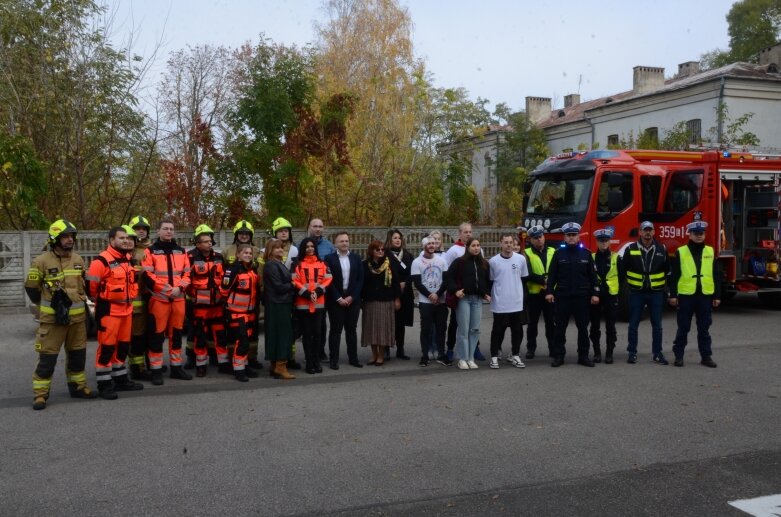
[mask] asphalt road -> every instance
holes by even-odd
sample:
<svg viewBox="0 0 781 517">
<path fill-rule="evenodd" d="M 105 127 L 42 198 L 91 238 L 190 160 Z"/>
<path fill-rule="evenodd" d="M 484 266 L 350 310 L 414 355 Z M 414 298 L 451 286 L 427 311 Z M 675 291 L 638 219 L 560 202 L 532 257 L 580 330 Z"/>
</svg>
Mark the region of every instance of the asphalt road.
<svg viewBox="0 0 781 517">
<path fill-rule="evenodd" d="M 574 364 L 574 333 L 570 332 L 568 364 L 555 370 L 540 356 L 518 370 L 505 363 L 497 372 L 483 363 L 477 372 L 439 366 L 417 367 L 417 326 L 407 334 L 412 361 L 394 360 L 382 367 L 343 368 L 287 382 L 262 377 L 243 384 L 210 370 L 208 377 L 187 382 L 167 379 L 165 385 L 127 394 L 114 401 L 69 399 L 65 385 L 63 360 L 58 365 L 48 409 L 32 411 L 31 376 L 36 360 L 32 342 L 35 325 L 26 313 L 0 314 L 0 437 L 0 515 L 394 515 L 747 515 L 727 502 L 781 493 L 781 353 L 778 313 L 757 308 L 755 298 L 743 295 L 717 312 L 713 328 L 715 369 L 700 367 L 695 344 L 688 349 L 684 369 L 651 363 L 649 322 L 641 323 L 640 361 L 635 365 L 626 364 L 624 347 L 620 345 L 615 364 L 586 368 Z M 675 327 L 674 312 L 665 313 L 665 349 L 669 354 Z M 491 320 L 486 306 L 481 334 L 487 346 Z M 619 343 L 626 343 L 626 326 L 619 323 Z"/>
</svg>

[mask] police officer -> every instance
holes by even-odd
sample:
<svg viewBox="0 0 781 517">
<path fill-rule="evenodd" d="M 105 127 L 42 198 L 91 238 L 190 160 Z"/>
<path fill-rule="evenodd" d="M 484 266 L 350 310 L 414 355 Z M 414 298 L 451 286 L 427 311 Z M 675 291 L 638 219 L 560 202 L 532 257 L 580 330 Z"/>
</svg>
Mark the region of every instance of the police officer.
<svg viewBox="0 0 781 517">
<path fill-rule="evenodd" d="M 593 363 L 600 363 L 602 359 L 600 344 L 601 333 L 600 328 L 600 321 L 604 316 L 605 324 L 606 341 L 605 364 L 613 364 L 613 351 L 617 342 L 616 321 L 616 307 L 619 289 L 618 260 L 618 254 L 610 251 L 610 241 L 614 234 L 613 228 L 605 228 L 594 231 L 594 236 L 597 242 L 597 251 L 591 255 L 594 259 L 600 288 L 599 297 L 599 303 L 591 306 L 590 330 L 589 335 L 593 348 Z"/>
<path fill-rule="evenodd" d="M 525 248 L 524 252 L 528 261 L 529 269 L 529 275 L 527 279 L 528 295 L 528 311 L 527 348 L 526 359 L 534 359 L 537 345 L 538 325 L 540 315 L 543 316 L 545 327 L 545 335 L 550 356 L 552 356 L 554 332 L 555 332 L 553 306 L 545 301 L 545 288 L 550 265 L 555 249 L 545 244 L 544 230 L 542 226 L 537 225 L 530 228 L 527 232 L 531 245 Z"/>
<path fill-rule="evenodd" d="M 70 397 L 91 399 L 96 397 L 96 393 L 87 387 L 85 370 L 86 354 L 86 315 L 84 273 L 84 260 L 73 251 L 77 234 L 75 226 L 65 219 L 59 219 L 50 225 L 48 241 L 50 250 L 35 258 L 29 270 L 25 284 L 25 290 L 31 301 L 40 306 L 39 327 L 36 335 L 35 348 L 40 357 L 33 376 L 34 410 L 45 409 L 50 392 L 51 382 L 60 348 L 64 344 L 67 353 L 66 374 Z"/>
<path fill-rule="evenodd" d="M 648 307 L 652 328 L 652 357 L 654 362 L 661 365 L 669 364 L 662 352 L 662 309 L 664 301 L 664 292 L 669 263 L 665 246 L 654 239 L 654 224 L 649 221 L 642 221 L 639 230 L 640 238 L 625 249 L 621 262 L 621 270 L 630 290 L 630 319 L 628 329 L 627 363 L 633 364 L 637 362 L 638 327 L 643 309 Z"/>
<path fill-rule="evenodd" d="M 580 233 L 581 227 L 578 223 L 570 222 L 562 226 L 565 244 L 554 252 L 549 269 L 545 298 L 548 303 L 554 303 L 555 332 L 551 366 L 558 367 L 564 364 L 566 334 L 566 330 L 570 317 L 574 316 L 578 332 L 578 364 L 590 367 L 595 366 L 589 357 L 589 338 L 588 334 L 589 314 L 589 304 L 594 305 L 599 303 L 599 289 L 594 262 L 590 252 L 580 245 Z"/>
<path fill-rule="evenodd" d="M 107 400 L 117 399 L 116 391 L 135 391 L 143 389 L 143 385 L 129 380 L 125 362 L 131 343 L 133 302 L 138 290 L 136 271 L 131 263 L 132 240 L 124 227 L 114 227 L 109 232 L 109 246 L 92 261 L 85 277 L 86 289 L 91 299 L 95 300 L 95 317 L 97 325 L 96 378 L 100 397 Z"/>
<path fill-rule="evenodd" d="M 148 342 L 149 336 L 147 326 L 147 308 L 148 294 L 146 289 L 145 276 L 142 264 L 146 255 L 146 251 L 152 244 L 150 237 L 151 225 L 145 217 L 139 215 L 132 218 L 126 228 L 135 233 L 133 249 L 131 253 L 131 263 L 136 271 L 139 289 L 137 294 L 133 301 L 132 332 L 130 350 L 128 356 L 128 360 L 130 368 L 130 375 L 133 380 L 149 380 L 149 373 L 146 369 Z M 128 231 L 128 235 L 134 236 Z"/>
<path fill-rule="evenodd" d="M 716 368 L 717 364 L 712 360 L 711 338 L 709 328 L 712 322 L 712 308 L 720 306 L 721 290 L 721 270 L 713 248 L 705 244 L 705 232 L 708 226 L 707 222 L 699 220 L 687 225 L 689 242 L 676 251 L 675 259 L 671 265 L 669 304 L 677 308 L 677 330 L 673 350 L 675 356 L 674 365 L 680 367 L 684 365 L 683 359 L 692 317 L 696 314 L 698 347 L 701 357 L 701 364 L 710 368 Z"/>
</svg>

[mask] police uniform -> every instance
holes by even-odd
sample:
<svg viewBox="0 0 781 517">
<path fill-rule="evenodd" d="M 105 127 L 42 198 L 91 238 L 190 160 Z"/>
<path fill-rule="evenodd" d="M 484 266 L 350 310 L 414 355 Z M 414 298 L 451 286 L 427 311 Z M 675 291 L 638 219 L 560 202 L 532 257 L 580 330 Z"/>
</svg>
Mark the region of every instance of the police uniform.
<svg viewBox="0 0 781 517">
<path fill-rule="evenodd" d="M 578 244 L 564 245 L 556 250 L 551 261 L 547 283 L 547 293 L 555 296 L 554 314 L 556 327 L 552 353 L 553 359 L 552 366 L 561 366 L 565 355 L 566 330 L 570 317 L 574 316 L 578 332 L 577 350 L 579 363 L 589 366 L 594 366 L 589 359 L 589 339 L 588 332 L 590 300 L 592 296 L 598 296 L 599 290 L 594 262 L 590 252 Z M 576 223 L 567 223 L 561 228 L 564 233 L 579 233 L 581 227 Z"/>
<path fill-rule="evenodd" d="M 598 249 L 591 255 L 594 259 L 600 290 L 599 295 L 599 303 L 591 306 L 590 311 L 590 327 L 589 336 L 594 350 L 593 359 L 595 363 L 602 362 L 600 343 L 601 335 L 600 327 L 603 316 L 605 321 L 606 347 L 605 362 L 609 364 L 613 363 L 613 351 L 617 342 L 616 321 L 616 307 L 619 291 L 618 254 L 613 252 L 609 248 L 604 251 Z M 610 229 L 601 229 L 594 232 L 594 237 L 599 240 L 612 238 L 614 232 Z"/>
<path fill-rule="evenodd" d="M 77 230 L 70 222 L 61 219 L 51 225 L 49 231 L 50 250 L 35 258 L 27 274 L 25 289 L 31 301 L 40 307 L 39 325 L 35 340 L 35 350 L 40 355 L 33 377 L 34 409 L 44 409 L 50 393 L 51 382 L 60 348 L 64 344 L 66 352 L 66 377 L 71 398 L 95 398 L 96 394 L 87 387 L 85 370 L 86 354 L 86 301 L 84 278 L 85 264 L 81 256 L 73 251 L 67 257 L 57 246 L 60 237 L 67 234 L 76 236 Z"/>
<path fill-rule="evenodd" d="M 713 248 L 703 243 L 696 243 L 690 240 L 687 244 L 678 248 L 671 266 L 670 289 L 670 299 L 677 298 L 677 330 L 673 348 L 676 366 L 683 366 L 683 359 L 692 317 L 696 315 L 698 348 L 702 364 L 712 368 L 717 366 L 712 359 L 711 337 L 709 331 L 712 321 L 712 311 L 713 301 L 721 299 L 721 269 Z M 703 221 L 696 221 L 687 226 L 687 231 L 705 231 L 707 224 Z"/>
<path fill-rule="evenodd" d="M 527 280 L 528 297 L 527 353 L 525 358 L 530 359 L 534 357 L 537 347 L 538 325 L 539 319 L 542 314 L 545 326 L 545 335 L 550 356 L 552 356 L 553 342 L 555 330 L 554 317 L 554 306 L 545 301 L 545 288 L 549 269 L 555 249 L 545 244 L 542 249 L 538 250 L 532 246 L 526 247 L 524 251 L 529 265 L 529 276 Z M 528 230 L 527 236 L 532 237 L 543 235 L 544 229 L 540 226 L 534 226 Z"/>
</svg>

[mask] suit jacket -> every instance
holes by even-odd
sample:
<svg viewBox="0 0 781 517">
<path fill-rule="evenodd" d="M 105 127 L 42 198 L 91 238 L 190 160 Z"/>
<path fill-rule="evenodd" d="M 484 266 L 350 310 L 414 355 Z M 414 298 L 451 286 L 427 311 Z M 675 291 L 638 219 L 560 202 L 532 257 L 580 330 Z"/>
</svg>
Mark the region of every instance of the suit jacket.
<svg viewBox="0 0 781 517">
<path fill-rule="evenodd" d="M 326 292 L 327 304 L 335 304 L 337 299 L 352 296 L 353 300 L 353 304 L 360 302 L 361 295 L 364 279 L 364 270 L 361 257 L 354 252 L 350 251 L 348 255 L 350 266 L 348 285 L 347 290 L 343 289 L 343 275 L 338 253 L 334 253 L 325 257 L 324 261 L 329 268 L 331 272 L 333 279 Z"/>
</svg>

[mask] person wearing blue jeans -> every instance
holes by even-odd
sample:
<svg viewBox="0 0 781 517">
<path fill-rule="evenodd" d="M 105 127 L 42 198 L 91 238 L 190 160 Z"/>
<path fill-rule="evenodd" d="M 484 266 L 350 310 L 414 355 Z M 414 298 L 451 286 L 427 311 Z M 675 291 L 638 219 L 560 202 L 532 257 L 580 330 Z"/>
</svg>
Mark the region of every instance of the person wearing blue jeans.
<svg viewBox="0 0 781 517">
<path fill-rule="evenodd" d="M 621 275 L 630 289 L 630 316 L 628 332 L 627 362 L 634 365 L 637 361 L 638 328 L 643 308 L 648 306 L 652 327 L 652 358 L 655 363 L 663 365 L 669 364 L 662 352 L 662 330 L 661 315 L 664 302 L 666 279 L 668 274 L 669 262 L 665 246 L 654 239 L 654 225 L 649 221 L 642 221 L 639 229 L 640 239 L 625 249 L 620 265 Z"/>
<path fill-rule="evenodd" d="M 489 266 L 488 261 L 483 258 L 479 240 L 475 238 L 469 238 L 465 244 L 466 251 L 463 256 L 455 260 L 448 268 L 448 291 L 459 299 L 456 311 L 458 326 L 456 344 L 459 358 L 458 365 L 459 369 L 478 369 L 475 359 L 475 350 L 478 344 L 483 300 L 490 302 L 491 283 Z"/>
</svg>

